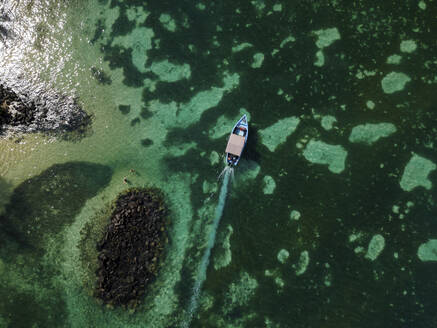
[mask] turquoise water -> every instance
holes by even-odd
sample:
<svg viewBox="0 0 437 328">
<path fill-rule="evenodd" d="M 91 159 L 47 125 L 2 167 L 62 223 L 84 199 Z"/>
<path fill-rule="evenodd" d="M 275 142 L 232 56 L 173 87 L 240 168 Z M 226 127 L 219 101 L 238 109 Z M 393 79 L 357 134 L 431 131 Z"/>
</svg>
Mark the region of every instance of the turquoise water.
<svg viewBox="0 0 437 328">
<path fill-rule="evenodd" d="M 184 322 L 198 271 L 211 231 L 220 188 L 217 177 L 224 167 L 222 156 L 230 129 L 243 112 L 249 116 L 250 139 L 226 201 L 192 327 L 433 327 L 437 324 L 435 271 L 437 266 L 436 121 L 437 48 L 435 37 L 437 8 L 435 1 L 407 1 L 397 4 L 378 1 L 235 1 L 231 2 L 54 0 L 36 1 L 2 1 L 0 25 L 0 79 L 18 91 L 43 96 L 51 90 L 76 97 L 84 110 L 93 116 L 92 130 L 80 140 L 70 141 L 34 134 L 0 141 L 0 327 L 177 327 Z M 133 312 L 101 306 L 88 292 L 90 272 L 80 250 L 83 228 L 97 217 L 125 186 L 122 179 L 128 176 L 132 186 L 150 185 L 162 189 L 168 200 L 172 222 L 167 253 L 156 281 L 150 286 L 142 306 Z M 128 174 L 132 167 L 138 174 Z"/>
</svg>

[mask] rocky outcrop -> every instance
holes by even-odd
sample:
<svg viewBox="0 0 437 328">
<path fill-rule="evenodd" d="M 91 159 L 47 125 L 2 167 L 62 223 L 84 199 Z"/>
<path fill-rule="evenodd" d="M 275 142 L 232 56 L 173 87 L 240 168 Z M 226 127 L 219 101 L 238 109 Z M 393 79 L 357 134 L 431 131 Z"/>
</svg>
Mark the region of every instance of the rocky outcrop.
<svg viewBox="0 0 437 328">
<path fill-rule="evenodd" d="M 154 189 L 130 189 L 119 196 L 115 203 L 109 224 L 103 237 L 97 244 L 99 267 L 96 273 L 98 278 L 95 295 L 105 303 L 114 306 L 120 305 L 134 307 L 138 304 L 145 293 L 147 286 L 154 280 L 167 238 L 166 233 L 166 221 L 167 212 L 159 191 Z"/>
<path fill-rule="evenodd" d="M 5 136 L 16 133 L 41 132 L 54 132 L 85 131 L 91 120 L 89 115 L 81 109 L 77 103 L 76 99 L 46 92 L 41 92 L 42 96 L 32 96 L 25 94 L 20 95 L 0 82 L 0 136 Z"/>
</svg>

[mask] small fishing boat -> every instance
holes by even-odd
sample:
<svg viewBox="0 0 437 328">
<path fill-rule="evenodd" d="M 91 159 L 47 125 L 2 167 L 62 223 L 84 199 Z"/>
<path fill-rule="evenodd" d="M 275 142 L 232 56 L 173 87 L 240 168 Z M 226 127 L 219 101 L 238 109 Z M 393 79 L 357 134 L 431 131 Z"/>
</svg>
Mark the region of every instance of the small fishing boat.
<svg viewBox="0 0 437 328">
<path fill-rule="evenodd" d="M 244 114 L 237 123 L 236 123 L 231 132 L 225 152 L 226 152 L 226 163 L 230 166 L 236 166 L 240 159 L 242 153 L 247 141 L 248 133 L 248 123 L 246 114 Z"/>
</svg>

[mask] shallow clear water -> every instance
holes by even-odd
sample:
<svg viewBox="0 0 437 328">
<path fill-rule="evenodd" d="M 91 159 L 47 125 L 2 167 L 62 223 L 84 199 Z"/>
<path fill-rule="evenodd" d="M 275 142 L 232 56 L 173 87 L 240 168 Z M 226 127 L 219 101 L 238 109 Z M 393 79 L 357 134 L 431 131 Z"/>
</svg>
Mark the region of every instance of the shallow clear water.
<svg viewBox="0 0 437 328">
<path fill-rule="evenodd" d="M 436 155 L 437 119 L 437 45 L 435 41 L 437 5 L 434 1 L 406 1 L 399 4 L 377 1 L 236 1 L 228 2 L 64 0 L 29 1 L 3 1 L 0 22 L 0 79 L 18 91 L 42 96 L 52 91 L 77 97 L 84 110 L 93 115 L 92 133 L 74 143 L 35 134 L 0 141 L 0 327 L 177 327 L 184 323 L 198 269 L 212 229 L 220 185 L 216 178 L 224 167 L 222 155 L 230 128 L 243 113 L 249 114 L 249 142 L 231 184 L 192 327 L 434 327 L 436 323 L 437 286 L 434 273 L 437 267 Z M 124 188 L 123 177 L 127 175 L 132 186 L 154 185 L 165 192 L 171 211 L 170 243 L 158 277 L 135 313 L 102 307 L 89 294 L 89 270 L 81 252 L 81 231 Z M 132 167 L 138 174 L 128 174 Z"/>
</svg>

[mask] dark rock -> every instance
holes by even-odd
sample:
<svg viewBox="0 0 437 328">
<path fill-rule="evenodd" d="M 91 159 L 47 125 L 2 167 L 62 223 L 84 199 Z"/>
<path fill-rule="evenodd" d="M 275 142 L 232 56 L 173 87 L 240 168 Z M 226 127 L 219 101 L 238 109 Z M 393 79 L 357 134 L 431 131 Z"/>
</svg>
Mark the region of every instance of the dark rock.
<svg viewBox="0 0 437 328">
<path fill-rule="evenodd" d="M 147 138 L 142 140 L 141 141 L 142 146 L 147 147 L 152 145 L 153 143 L 154 142 L 150 139 Z"/>
<path fill-rule="evenodd" d="M 125 115 L 129 113 L 131 109 L 130 105 L 119 105 L 118 107 L 121 113 Z"/>
<path fill-rule="evenodd" d="M 90 68 L 92 76 L 97 80 L 99 84 L 105 85 L 109 85 L 112 84 L 112 81 L 110 77 L 103 71 L 93 66 L 93 67 Z"/>
<path fill-rule="evenodd" d="M 115 306 L 120 305 L 131 307 L 135 307 L 144 295 L 147 287 L 153 280 L 157 273 L 158 265 L 162 256 L 163 249 L 161 246 L 167 238 L 165 230 L 167 211 L 163 205 L 162 197 L 159 191 L 154 189 L 131 189 L 118 196 L 111 215 L 111 222 L 107 227 L 104 238 L 97 243 L 99 267 L 96 273 L 98 277 L 95 289 L 95 295 L 105 303 Z M 153 218 L 145 213 L 154 213 Z M 138 206 L 144 203 L 148 205 Z"/>
<path fill-rule="evenodd" d="M 136 118 L 132 120 L 130 124 L 132 126 L 134 126 L 140 123 L 140 119 L 138 118 Z"/>
<path fill-rule="evenodd" d="M 153 113 L 145 107 L 144 106 L 141 110 L 140 116 L 144 119 L 147 119 L 153 116 Z"/>
<path fill-rule="evenodd" d="M 13 135 L 19 133 L 37 132 L 54 133 L 61 132 L 64 139 L 69 139 L 64 133 L 75 131 L 81 133 L 86 131 L 91 122 L 91 117 L 83 111 L 77 103 L 76 99 L 51 92 L 40 92 L 31 96 L 26 93 L 19 94 L 9 88 L 0 81 L 0 136 L 5 135 Z M 75 137 L 80 138 L 77 134 Z"/>
</svg>

